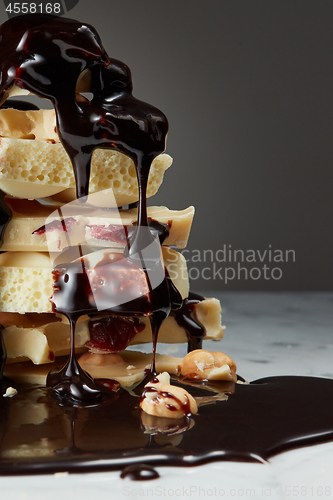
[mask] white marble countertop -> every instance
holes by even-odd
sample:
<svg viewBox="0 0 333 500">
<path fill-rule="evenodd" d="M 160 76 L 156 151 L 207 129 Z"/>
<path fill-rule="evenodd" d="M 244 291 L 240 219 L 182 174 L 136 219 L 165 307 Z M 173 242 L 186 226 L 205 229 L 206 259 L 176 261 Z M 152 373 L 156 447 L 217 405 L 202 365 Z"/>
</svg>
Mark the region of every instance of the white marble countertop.
<svg viewBox="0 0 333 500">
<path fill-rule="evenodd" d="M 161 478 L 153 481 L 130 482 L 121 480 L 118 473 L 110 473 L 74 475 L 36 476 L 12 478 L 0 477 L 1 494 L 6 500 L 17 499 L 57 499 L 62 495 L 67 499 L 87 500 L 96 496 L 100 500 L 108 499 L 137 498 L 223 498 L 227 497 L 259 499 L 270 498 L 278 499 L 298 497 L 304 499 L 333 498 L 333 442 L 292 451 L 275 456 L 266 465 L 226 462 L 209 464 L 193 468 L 159 468 Z M 209 350 L 221 350 L 237 361 L 238 373 L 248 380 L 277 375 L 305 375 L 333 378 L 333 293 L 224 292 L 219 294 L 214 292 L 205 296 L 217 296 L 221 301 L 223 312 L 223 322 L 227 327 L 224 340 L 219 343 L 208 340 L 203 347 Z M 184 346 L 162 349 L 177 355 L 184 355 Z"/>
<path fill-rule="evenodd" d="M 235 359 L 238 367 L 238 373 L 248 380 L 253 380 L 260 377 L 279 375 L 296 375 L 319 376 L 333 378 L 333 293 L 323 292 L 312 293 L 308 292 L 281 293 L 277 292 L 236 292 L 216 294 L 222 303 L 223 321 L 227 327 L 224 338 L 221 343 L 222 350 Z M 211 350 L 219 350 L 218 344 L 214 342 L 209 342 Z"/>
</svg>

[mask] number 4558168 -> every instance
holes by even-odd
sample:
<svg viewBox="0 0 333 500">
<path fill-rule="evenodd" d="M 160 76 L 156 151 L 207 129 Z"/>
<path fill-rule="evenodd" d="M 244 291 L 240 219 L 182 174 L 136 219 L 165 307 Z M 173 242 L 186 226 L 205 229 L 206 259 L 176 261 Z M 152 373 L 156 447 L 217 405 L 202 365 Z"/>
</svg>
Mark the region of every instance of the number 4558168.
<svg viewBox="0 0 333 500">
<path fill-rule="evenodd" d="M 16 2 L 14 3 L 9 3 L 6 9 L 7 12 L 17 14 L 27 14 L 40 13 L 57 14 L 61 14 L 61 3 L 49 3 L 45 4 L 41 3 L 40 4 L 24 2 L 22 3 Z"/>
</svg>

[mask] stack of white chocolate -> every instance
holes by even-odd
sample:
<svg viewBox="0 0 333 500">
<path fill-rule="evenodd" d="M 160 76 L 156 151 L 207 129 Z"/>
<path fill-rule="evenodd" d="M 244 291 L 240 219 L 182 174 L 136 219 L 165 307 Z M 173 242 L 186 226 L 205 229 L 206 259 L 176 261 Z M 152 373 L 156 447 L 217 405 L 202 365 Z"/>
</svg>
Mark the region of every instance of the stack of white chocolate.
<svg viewBox="0 0 333 500">
<path fill-rule="evenodd" d="M 3 327 L 3 337 L 7 352 L 6 376 L 18 382 L 45 383 L 47 373 L 54 367 L 61 367 L 70 350 L 70 329 L 67 319 L 52 312 L 53 279 L 52 270 L 55 264 L 68 261 L 68 252 L 77 248 L 81 245 L 90 245 L 92 253 L 107 247 L 121 252 L 125 245 L 124 228 L 131 228 L 137 219 L 137 209 L 120 209 L 116 208 L 136 202 L 139 197 L 134 163 L 126 156 L 113 150 L 99 149 L 94 151 L 89 189 L 89 202 L 86 206 L 75 202 L 75 183 L 70 161 L 57 135 L 55 113 L 51 110 L 22 111 L 10 109 L 0 109 L 0 189 L 6 193 L 5 201 L 12 211 L 12 217 L 5 230 L 0 258 L 0 323 Z M 124 350 L 120 352 L 91 343 L 91 318 L 84 316 L 78 322 L 75 341 L 77 352 L 82 354 L 78 362 L 94 377 L 118 379 L 125 387 L 142 380 L 144 369 L 151 364 L 151 355 Z M 181 211 L 170 211 L 166 207 L 148 207 L 148 217 L 169 227 L 169 234 L 162 249 L 164 264 L 184 300 L 190 293 L 185 258 L 169 245 L 182 249 L 186 246 L 194 213 L 193 206 Z M 219 358 L 214 354 L 211 360 L 201 350 L 188 369 L 188 360 L 156 355 L 156 369 L 174 374 L 186 373 L 198 378 L 209 378 L 205 370 L 211 366 L 213 378 L 235 380 L 235 366 L 230 358 Z M 218 340 L 222 338 L 224 329 L 221 325 L 221 309 L 218 299 L 205 299 L 195 305 L 193 313 L 205 330 L 205 338 Z M 149 179 L 147 197 L 153 196 L 161 184 L 165 170 L 171 166 L 172 158 L 163 153 L 153 162 Z M 187 333 L 170 315 L 160 329 L 158 341 L 166 343 L 188 342 Z M 150 323 L 147 317 L 140 317 L 141 326 L 129 345 L 152 342 Z"/>
</svg>

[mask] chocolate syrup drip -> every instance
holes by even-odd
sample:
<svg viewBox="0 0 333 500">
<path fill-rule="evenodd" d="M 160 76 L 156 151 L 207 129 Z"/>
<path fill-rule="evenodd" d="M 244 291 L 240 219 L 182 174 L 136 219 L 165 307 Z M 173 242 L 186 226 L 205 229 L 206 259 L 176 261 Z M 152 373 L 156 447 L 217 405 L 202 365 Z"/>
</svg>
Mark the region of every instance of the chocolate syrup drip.
<svg viewBox="0 0 333 500">
<path fill-rule="evenodd" d="M 148 295 L 142 292 L 142 286 L 146 286 L 144 273 L 141 269 L 136 267 L 128 260 L 119 255 L 112 261 L 109 253 L 105 252 L 104 257 L 91 270 L 84 258 L 66 265 L 59 265 L 53 270 L 54 280 L 54 294 L 52 298 L 53 310 L 65 315 L 70 320 L 72 345 L 70 356 L 66 366 L 59 372 L 51 372 L 47 380 L 47 385 L 52 386 L 59 396 L 71 398 L 71 393 L 74 400 L 78 399 L 89 404 L 93 398 L 100 398 L 101 394 L 94 386 L 92 379 L 81 369 L 76 359 L 74 346 L 75 326 L 77 319 L 81 316 L 87 314 L 118 314 L 128 316 L 150 314 L 151 307 Z M 123 299 L 117 300 L 123 292 Z M 87 390 L 87 397 L 84 395 Z"/>
<path fill-rule="evenodd" d="M 202 348 L 202 344 L 205 333 L 205 331 L 203 327 L 195 316 L 194 308 L 196 304 L 205 299 L 201 296 L 190 291 L 188 298 L 184 299 L 180 308 L 176 310 L 173 310 L 171 314 L 174 316 L 178 324 L 185 329 L 188 337 L 188 352 L 197 349 Z"/>
<path fill-rule="evenodd" d="M 3 376 L 3 371 L 4 367 L 7 357 L 6 347 L 5 346 L 2 333 L 3 329 L 3 327 L 4 326 L 0 325 L 0 387 L 1 387 Z"/>
<path fill-rule="evenodd" d="M 0 249 L 3 243 L 4 232 L 7 226 L 10 221 L 12 214 L 11 210 L 4 200 L 5 193 L 0 190 Z M 0 344 L 0 384 L 2 380 L 2 376 L 4 367 L 7 357 L 6 351 L 2 335 L 2 327 L 0 324 L 0 337 L 1 335 Z M 4 252 L 0 252 L 0 254 Z"/>
<path fill-rule="evenodd" d="M 165 115 L 156 108 L 133 97 L 131 74 L 129 68 L 122 62 L 109 58 L 96 31 L 92 26 L 69 19 L 55 17 L 48 15 L 36 14 L 16 17 L 3 24 L 0 29 L 1 45 L 0 43 L 1 57 L 0 70 L 2 78 L 0 88 L 0 98 L 14 84 L 52 102 L 57 113 L 57 131 L 62 142 L 72 161 L 76 182 L 78 199 L 88 195 L 91 154 L 96 147 L 114 148 L 132 158 L 137 168 L 140 194 L 142 199 L 139 206 L 139 222 L 144 225 L 145 219 L 145 200 L 146 184 L 152 160 L 164 151 L 168 124 Z M 81 74 L 88 69 L 91 75 L 91 90 L 93 97 L 91 101 L 76 102 L 75 93 L 77 82 Z"/>
<path fill-rule="evenodd" d="M 12 216 L 12 214 L 11 210 L 4 200 L 5 194 L 5 193 L 0 190 L 0 249 L 3 243 L 3 238 L 5 230 Z"/>
<path fill-rule="evenodd" d="M 148 220 L 148 224 L 152 234 L 157 233 L 159 240 L 162 246 L 169 235 L 169 234 L 171 226 L 171 221 L 167 224 L 162 224 L 160 223 L 156 220 L 149 217 L 147 220 Z"/>
<path fill-rule="evenodd" d="M 156 470 L 152 467 L 148 465 L 144 464 L 138 465 L 125 467 L 120 475 L 121 479 L 130 479 L 134 481 L 151 480 L 159 478 L 160 476 Z"/>
<path fill-rule="evenodd" d="M 179 425 L 174 425 L 177 421 L 149 416 L 139 409 L 139 399 L 126 391 L 109 398 L 102 404 L 81 407 L 75 415 L 75 440 L 68 431 L 69 413 L 50 394 L 46 388 L 28 389 L 18 385 L 18 394 L 13 398 L 8 398 L 0 408 L 3 435 L 0 450 L 0 475 L 52 473 L 65 470 L 71 472 L 85 472 L 118 470 L 144 463 L 150 466 L 192 466 L 215 461 L 265 462 L 275 454 L 292 449 L 333 440 L 333 379 L 288 376 L 265 378 L 246 385 L 235 384 L 234 391 L 225 402 L 217 398 L 225 390 L 223 384 L 205 385 L 201 400 L 205 398 L 206 404 L 200 402 L 200 391 L 196 389 L 196 397 L 199 404 L 199 413 L 188 420 L 186 425 L 179 420 Z M 36 423 L 36 400 L 47 417 Z M 46 446 L 42 458 L 36 449 L 36 442 L 40 447 Z M 190 393 L 192 386 L 183 385 Z M 62 448 L 67 453 L 59 453 Z M 206 396 L 209 389 L 211 396 Z M 49 439 L 44 443 L 46 435 Z M 22 451 L 22 443 L 26 444 Z"/>
<path fill-rule="evenodd" d="M 55 454 L 64 455 L 68 455 L 70 456 L 84 454 L 83 450 L 76 446 L 75 437 L 75 432 L 77 413 L 78 408 L 74 407 L 66 408 L 68 407 L 62 407 L 63 410 L 68 419 L 69 424 L 69 428 L 70 442 L 68 447 L 56 449 L 54 451 Z"/>
<path fill-rule="evenodd" d="M 173 282 L 170 277 L 169 273 L 167 269 L 165 269 L 166 278 L 168 282 L 170 296 L 171 306 L 171 311 L 173 312 L 178 310 L 182 307 L 183 303 L 183 301 L 182 297 L 180 293 L 173 283 Z"/>
<path fill-rule="evenodd" d="M 147 184 L 152 161 L 164 151 L 168 124 L 165 115 L 156 108 L 135 98 L 132 94 L 132 83 L 130 70 L 125 64 L 108 56 L 95 29 L 89 25 L 65 18 L 36 14 L 16 17 L 6 22 L 0 28 L 1 73 L 0 96 L 1 101 L 13 84 L 25 89 L 41 97 L 51 99 L 56 112 L 58 135 L 72 162 L 76 184 L 77 198 L 88 196 L 91 158 L 95 148 L 111 148 L 129 156 L 135 164 L 139 190 L 138 225 L 126 249 L 127 258 L 143 269 L 148 279 L 150 298 L 150 318 L 152 326 L 155 354 L 158 331 L 162 322 L 169 314 L 171 309 L 168 282 L 164 277 L 162 283 L 156 287 L 151 282 L 151 274 L 164 272 L 160 258 L 160 244 L 154 238 L 148 226 L 146 199 Z M 86 299 L 76 300 L 82 295 L 80 289 L 73 289 L 72 283 L 69 288 L 74 294 L 75 300 L 68 300 L 75 307 L 71 310 L 63 301 L 60 309 L 55 301 L 53 310 L 67 315 L 73 325 L 79 316 L 78 309 L 85 310 Z M 76 100 L 77 79 L 87 70 L 91 77 L 90 89 L 93 95 L 91 100 Z M 72 353 L 69 366 L 64 368 L 67 382 L 72 386 L 67 376 L 80 376 Z M 149 247 L 148 259 L 143 257 L 143 251 Z M 64 289 L 64 297 L 68 298 L 68 292 Z M 154 360 L 151 369 L 155 370 Z M 69 270 L 66 277 L 72 274 Z M 49 383 L 55 379 L 50 377 Z"/>
<path fill-rule="evenodd" d="M 23 111 L 38 110 L 40 110 L 38 106 L 32 103 L 25 101 L 13 99 L 9 99 L 0 106 L 0 109 L 5 109 L 10 108 Z"/>
<path fill-rule="evenodd" d="M 117 314 L 125 316 L 140 316 L 147 315 L 152 311 L 148 293 L 148 285 L 146 281 L 144 271 L 120 254 L 115 255 L 105 251 L 102 259 L 91 269 L 85 257 L 68 264 L 60 264 L 53 269 L 54 285 L 54 293 L 52 298 L 53 310 L 62 314 L 75 321 L 81 316 L 88 314 Z"/>
<path fill-rule="evenodd" d="M 151 368 L 151 373 L 155 375 L 156 373 L 157 375 L 155 363 L 157 344 L 159 330 L 164 320 L 167 318 L 171 311 L 171 302 L 168 283 L 167 279 L 164 278 L 162 282 L 158 287 L 153 290 L 151 287 L 150 292 L 152 303 L 152 312 L 149 317 L 151 326 L 152 333 L 153 347 L 153 354 Z"/>
<path fill-rule="evenodd" d="M 51 371 L 47 377 L 46 385 L 52 388 L 56 395 L 62 399 L 71 400 L 74 404 L 83 405 L 81 403 L 90 404 L 100 400 L 102 396 L 102 392 L 97 388 L 91 376 L 80 367 L 75 354 L 75 328 L 76 322 L 69 317 L 71 329 L 71 349 L 69 358 L 66 364 L 60 371 L 56 370 Z"/>
</svg>

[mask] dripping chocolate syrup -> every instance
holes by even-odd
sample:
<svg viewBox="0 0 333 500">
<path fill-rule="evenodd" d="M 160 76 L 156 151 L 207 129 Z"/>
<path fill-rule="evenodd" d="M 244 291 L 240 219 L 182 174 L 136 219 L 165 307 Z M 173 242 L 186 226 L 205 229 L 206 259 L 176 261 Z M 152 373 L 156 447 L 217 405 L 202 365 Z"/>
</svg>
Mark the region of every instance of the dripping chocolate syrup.
<svg viewBox="0 0 333 500">
<path fill-rule="evenodd" d="M 0 98 L 4 98 L 6 93 L 14 84 L 52 102 L 56 113 L 58 135 L 71 160 L 75 176 L 77 199 L 88 197 L 91 158 L 95 148 L 111 148 L 129 156 L 135 164 L 139 190 L 138 225 L 126 249 L 127 258 L 144 269 L 147 274 L 157 267 L 163 272 L 160 256 L 160 244 L 154 239 L 148 226 L 146 196 L 148 178 L 152 161 L 165 150 L 165 141 L 169 123 L 164 114 L 156 108 L 135 98 L 132 94 L 132 82 L 129 68 L 122 62 L 109 58 L 95 29 L 73 20 L 45 15 L 36 14 L 17 17 L 6 22 L 0 27 L 1 45 L 1 56 L 0 71 L 1 75 Z M 84 401 L 86 392 L 88 403 L 95 396 L 100 398 L 100 393 L 94 390 L 93 381 L 79 368 L 74 352 L 72 352 L 62 374 L 50 374 L 48 381 L 51 386 L 55 386 L 58 394 Z M 152 286 L 148 277 L 150 300 L 149 316 L 153 334 L 153 359 L 151 371 L 155 374 L 155 353 L 159 328 L 171 311 L 168 281 L 165 277 L 158 286 Z M 85 71 L 89 71 L 91 76 L 91 91 L 93 95 L 92 101 L 76 102 L 76 88 L 79 77 Z M 73 309 L 61 308 L 54 302 L 54 310 L 66 315 L 70 321 L 72 339 L 75 334 L 75 324 L 82 310 L 81 303 L 72 301 Z M 142 257 L 145 248 L 150 248 L 148 259 Z M 74 299 L 79 295 L 70 283 Z M 132 311 L 126 310 L 127 315 Z"/>
<path fill-rule="evenodd" d="M 139 464 L 141 465 L 137 465 L 125 467 L 120 476 L 123 480 L 124 479 L 128 478 L 132 480 L 137 481 L 156 479 L 160 477 L 157 471 L 152 467 L 148 465 L 144 464 Z"/>
<path fill-rule="evenodd" d="M 183 300 L 181 306 L 177 309 L 172 311 L 172 314 L 175 318 L 178 324 L 185 329 L 188 339 L 188 352 L 197 349 L 201 349 L 205 332 L 204 328 L 197 319 L 195 315 L 195 305 L 203 300 L 202 296 L 196 293 L 190 292 L 188 297 Z"/>
</svg>

